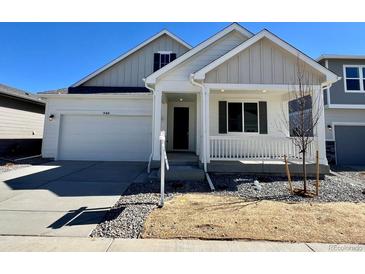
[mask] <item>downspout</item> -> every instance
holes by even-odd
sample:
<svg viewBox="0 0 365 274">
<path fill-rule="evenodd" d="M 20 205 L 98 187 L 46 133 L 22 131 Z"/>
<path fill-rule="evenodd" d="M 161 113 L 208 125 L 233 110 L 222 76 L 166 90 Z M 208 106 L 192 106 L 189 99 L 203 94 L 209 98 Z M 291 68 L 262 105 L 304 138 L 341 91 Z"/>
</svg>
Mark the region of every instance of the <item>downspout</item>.
<svg viewBox="0 0 365 274">
<path fill-rule="evenodd" d="M 155 119 L 154 114 L 154 110 L 155 90 L 146 83 L 146 79 L 144 77 L 143 79 L 145 88 L 146 88 L 151 91 L 152 95 L 153 95 L 153 99 L 152 120 L 152 132 L 154 132 L 154 121 Z M 151 145 L 152 151 L 149 157 L 147 169 L 147 172 L 150 173 L 151 169 L 151 164 L 153 155 L 154 147 L 154 138 L 152 138 L 152 147 Z"/>
<path fill-rule="evenodd" d="M 329 90 L 332 86 L 334 82 L 331 81 L 327 81 L 320 84 L 322 93 L 323 93 L 325 88 L 326 89 L 329 91 Z M 328 106 L 329 108 L 331 104 L 330 101 L 330 96 L 328 91 L 327 96 L 327 100 Z M 335 82 L 336 82 L 342 79 L 342 77 L 337 77 L 337 80 Z"/>
<path fill-rule="evenodd" d="M 196 86 L 201 88 L 202 100 L 204 100 L 203 107 L 203 113 L 202 117 L 203 127 L 203 159 L 204 171 L 207 172 L 207 157 L 206 144 L 206 140 L 205 136 L 207 131 L 206 130 L 206 123 L 205 118 L 206 120 L 205 114 L 206 116 L 205 109 L 205 99 L 204 88 L 203 84 L 200 83 L 195 81 L 194 78 L 194 73 L 190 74 L 190 81 L 192 85 Z"/>
</svg>

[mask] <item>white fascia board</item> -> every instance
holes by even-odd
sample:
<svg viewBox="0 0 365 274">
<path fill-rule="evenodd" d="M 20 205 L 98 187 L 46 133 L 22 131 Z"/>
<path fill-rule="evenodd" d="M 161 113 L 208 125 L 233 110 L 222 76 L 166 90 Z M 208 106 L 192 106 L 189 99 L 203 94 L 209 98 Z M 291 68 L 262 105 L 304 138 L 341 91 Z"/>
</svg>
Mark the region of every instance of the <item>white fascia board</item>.
<svg viewBox="0 0 365 274">
<path fill-rule="evenodd" d="M 214 61 L 201 69 L 194 74 L 194 78 L 197 80 L 205 80 L 205 74 L 212 70 L 221 64 L 237 54 L 242 51 L 246 49 L 261 39 L 266 38 L 276 44 L 290 53 L 298 57 L 298 58 L 322 73 L 326 75 L 327 81 L 332 83 L 338 81 L 339 77 L 335 74 L 322 66 L 315 61 L 298 50 L 292 46 L 265 29 L 260 32 L 248 40 L 244 42 L 224 55 Z"/>
<path fill-rule="evenodd" d="M 152 99 L 152 93 L 151 93 L 145 92 L 147 93 L 133 93 L 103 94 L 41 94 L 37 95 L 41 98 L 48 99 L 117 99 L 144 99 L 147 97 L 151 97 Z"/>
<path fill-rule="evenodd" d="M 239 32 L 243 35 L 250 38 L 254 35 L 253 34 L 243 27 L 236 23 L 233 23 L 226 28 L 209 38 L 192 49 L 173 61 L 162 68 L 153 73 L 147 77 L 146 78 L 146 83 L 151 84 L 155 84 L 157 78 L 186 60 L 198 52 L 202 50 L 226 35 L 227 34 L 234 30 L 238 31 Z"/>
<path fill-rule="evenodd" d="M 365 110 L 365 105 L 363 104 L 329 104 L 328 106 L 327 104 L 327 109 L 350 109 L 357 110 Z"/>
<path fill-rule="evenodd" d="M 215 90 L 225 90 L 229 91 L 232 90 L 243 91 L 247 90 L 264 91 L 262 90 L 271 91 L 283 91 L 290 92 L 299 90 L 299 85 L 293 85 L 271 84 L 240 84 L 218 83 L 205 83 L 204 86 L 210 89 Z M 320 89 L 320 85 L 313 85 L 314 90 L 318 90 Z"/>
<path fill-rule="evenodd" d="M 361 59 L 359 60 L 365 59 L 365 55 L 347 55 L 329 54 L 323 54 L 317 58 L 316 61 L 318 62 L 325 59 Z"/>
<path fill-rule="evenodd" d="M 100 68 L 72 85 L 72 87 L 75 87 L 80 85 L 84 83 L 114 65 L 140 49 L 155 40 L 163 35 L 167 35 L 183 45 L 190 50 L 193 47 L 167 30 L 162 30 L 162 31 L 158 33 L 150 38 L 146 40 L 134 48 L 122 55 L 115 59 L 111 62 Z"/>
</svg>

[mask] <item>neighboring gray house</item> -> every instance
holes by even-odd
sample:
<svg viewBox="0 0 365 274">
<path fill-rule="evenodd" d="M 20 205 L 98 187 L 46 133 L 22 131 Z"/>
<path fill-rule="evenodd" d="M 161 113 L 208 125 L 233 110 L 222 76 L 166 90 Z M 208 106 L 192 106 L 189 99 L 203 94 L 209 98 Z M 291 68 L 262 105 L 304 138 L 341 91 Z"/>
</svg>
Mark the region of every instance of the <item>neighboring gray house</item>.
<svg viewBox="0 0 365 274">
<path fill-rule="evenodd" d="M 333 84 L 329 89 L 324 91 L 325 114 L 326 132 L 327 158 L 330 163 L 336 163 L 339 165 L 365 165 L 365 56 L 341 55 L 322 55 L 316 60 L 321 64 L 342 78 L 341 80 Z"/>
<path fill-rule="evenodd" d="M 44 102 L 35 96 L 24 91 L 1 84 L 0 85 L 0 157 L 23 155 L 29 155 L 40 154 L 43 131 L 45 104 Z"/>
</svg>

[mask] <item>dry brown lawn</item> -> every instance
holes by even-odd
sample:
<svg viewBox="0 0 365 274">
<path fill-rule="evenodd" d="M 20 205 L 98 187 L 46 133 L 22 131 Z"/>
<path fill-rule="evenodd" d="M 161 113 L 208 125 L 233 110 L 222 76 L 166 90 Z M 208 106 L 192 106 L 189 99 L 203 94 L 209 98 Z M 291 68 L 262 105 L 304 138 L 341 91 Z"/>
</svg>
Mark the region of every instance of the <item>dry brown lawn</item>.
<svg viewBox="0 0 365 274">
<path fill-rule="evenodd" d="M 146 220 L 142 238 L 188 238 L 211 239 L 244 239 L 301 242 L 344 243 L 365 243 L 365 203 L 299 203 L 289 203 L 269 201 L 248 202 L 236 197 L 196 194 L 179 195 L 166 202 L 164 207 L 153 211 Z"/>
</svg>

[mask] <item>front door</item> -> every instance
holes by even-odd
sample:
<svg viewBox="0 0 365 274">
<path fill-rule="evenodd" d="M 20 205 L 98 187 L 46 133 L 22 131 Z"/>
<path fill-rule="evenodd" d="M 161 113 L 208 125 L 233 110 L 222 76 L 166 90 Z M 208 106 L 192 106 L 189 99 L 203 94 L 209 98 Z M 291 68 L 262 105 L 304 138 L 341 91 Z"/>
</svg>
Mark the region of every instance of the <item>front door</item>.
<svg viewBox="0 0 365 274">
<path fill-rule="evenodd" d="M 188 150 L 189 148 L 189 108 L 187 107 L 175 107 L 174 109 L 173 130 L 173 149 L 180 150 Z"/>
</svg>

